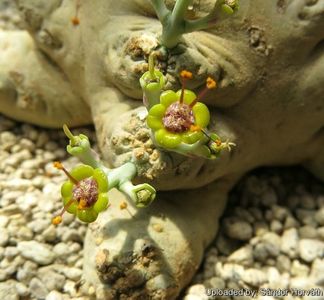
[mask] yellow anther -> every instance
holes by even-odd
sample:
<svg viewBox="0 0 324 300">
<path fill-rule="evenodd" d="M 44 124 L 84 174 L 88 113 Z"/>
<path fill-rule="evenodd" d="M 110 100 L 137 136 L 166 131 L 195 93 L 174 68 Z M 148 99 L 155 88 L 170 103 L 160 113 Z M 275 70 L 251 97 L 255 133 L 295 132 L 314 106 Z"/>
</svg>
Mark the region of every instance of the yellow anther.
<svg viewBox="0 0 324 300">
<path fill-rule="evenodd" d="M 76 17 L 72 17 L 71 20 L 72 24 L 75 26 L 79 25 L 80 23 L 80 22 L 79 18 L 75 16 Z"/>
<path fill-rule="evenodd" d="M 86 200 L 82 199 L 79 201 L 78 208 L 79 209 L 84 209 L 87 207 L 87 203 Z"/>
<path fill-rule="evenodd" d="M 209 89 L 213 89 L 217 87 L 216 81 L 210 77 L 208 77 L 206 81 L 206 87 Z"/>
<path fill-rule="evenodd" d="M 52 223 L 53 225 L 57 225 L 61 223 L 62 221 L 62 217 L 61 216 L 57 216 L 52 219 Z"/>
<path fill-rule="evenodd" d="M 57 161 L 53 163 L 53 166 L 58 169 L 61 170 L 63 170 L 63 166 L 61 162 Z"/>
<path fill-rule="evenodd" d="M 201 131 L 201 127 L 198 125 L 191 125 L 190 127 L 190 131 Z"/>
<path fill-rule="evenodd" d="M 222 144 L 221 140 L 219 139 L 218 138 L 215 142 L 218 147 L 220 147 Z"/>
<path fill-rule="evenodd" d="M 184 70 L 180 72 L 180 76 L 185 79 L 192 79 L 193 76 L 191 72 L 186 70 Z"/>
<path fill-rule="evenodd" d="M 127 208 L 127 203 L 126 202 L 122 202 L 120 205 L 120 209 L 122 210 Z"/>
</svg>

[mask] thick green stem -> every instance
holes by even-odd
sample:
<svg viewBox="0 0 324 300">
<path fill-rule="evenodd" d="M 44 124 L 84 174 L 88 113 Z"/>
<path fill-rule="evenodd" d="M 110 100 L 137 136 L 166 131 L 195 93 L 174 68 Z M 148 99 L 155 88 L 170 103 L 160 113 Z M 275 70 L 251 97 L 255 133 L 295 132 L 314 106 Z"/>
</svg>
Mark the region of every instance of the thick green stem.
<svg viewBox="0 0 324 300">
<path fill-rule="evenodd" d="M 155 198 L 156 192 L 154 188 L 148 184 L 144 183 L 144 184 L 135 185 L 130 181 L 137 175 L 137 170 L 135 164 L 131 162 L 129 162 L 119 167 L 114 169 L 108 169 L 104 167 L 103 168 L 108 178 L 109 190 L 115 187 L 122 192 L 128 196 L 134 203 L 138 207 L 145 207 L 149 205 Z"/>
<path fill-rule="evenodd" d="M 183 34 L 208 28 L 215 23 L 216 19 L 218 21 L 226 18 L 235 12 L 238 8 L 238 0 L 217 0 L 213 10 L 205 17 L 195 20 L 185 20 L 185 15 L 189 5 L 192 3 L 192 0 L 176 0 L 174 8 L 171 13 L 166 7 L 163 0 L 150 0 L 162 25 L 162 34 L 160 40 L 162 45 L 170 49 L 175 47 L 180 41 Z"/>
<path fill-rule="evenodd" d="M 96 152 L 94 150 L 90 149 L 81 154 L 75 156 L 81 161 L 81 162 L 94 168 L 100 168 L 102 165 L 100 161 L 98 160 L 98 156 Z"/>
<path fill-rule="evenodd" d="M 148 67 L 149 65 L 149 71 L 146 72 L 142 75 L 140 79 L 140 83 L 143 93 L 143 102 L 147 109 L 149 110 L 151 107 L 160 102 L 160 95 L 164 87 L 164 78 L 163 74 L 159 71 L 155 69 L 155 55 L 153 51 L 149 56 Z"/>
<path fill-rule="evenodd" d="M 119 188 L 119 186 L 123 184 L 125 182 L 130 181 L 136 176 L 137 172 L 136 167 L 133 163 L 129 162 L 117 168 L 113 169 L 109 169 L 105 167 L 104 167 L 103 171 L 104 170 L 108 178 L 109 185 L 109 189 L 116 187 Z"/>
<path fill-rule="evenodd" d="M 65 123 L 63 126 L 63 130 L 66 135 L 69 139 L 69 145 L 67 146 L 67 150 L 69 154 L 78 158 L 81 162 L 94 168 L 100 168 L 102 164 L 101 163 L 99 159 L 99 157 L 95 151 L 91 149 L 90 143 L 88 137 L 82 134 L 78 135 L 79 136 L 74 136 Z"/>
<path fill-rule="evenodd" d="M 184 17 L 188 7 L 192 2 L 192 0 L 180 0 L 176 1 L 174 8 L 171 15 L 171 22 L 175 24 L 180 23 L 184 20 Z"/>
<path fill-rule="evenodd" d="M 157 16 L 161 23 L 164 21 L 168 14 L 169 16 L 170 12 L 168 9 L 167 9 L 163 0 L 151 0 L 152 5 L 157 14 Z"/>
</svg>

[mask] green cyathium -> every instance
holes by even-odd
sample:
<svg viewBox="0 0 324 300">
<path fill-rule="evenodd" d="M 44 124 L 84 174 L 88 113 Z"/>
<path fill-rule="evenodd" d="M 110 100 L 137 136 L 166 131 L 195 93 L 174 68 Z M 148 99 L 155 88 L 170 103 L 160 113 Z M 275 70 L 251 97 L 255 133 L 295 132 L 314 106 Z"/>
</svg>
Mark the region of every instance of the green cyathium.
<svg viewBox="0 0 324 300">
<path fill-rule="evenodd" d="M 194 31 L 206 29 L 212 26 L 217 22 L 228 17 L 238 10 L 238 0 L 217 0 L 213 9 L 209 14 L 201 18 L 193 20 L 184 19 L 189 6 L 192 4 L 193 0 L 176 0 L 175 5 L 172 11 L 167 8 L 163 0 L 151 0 L 152 5 L 162 25 L 162 34 L 160 38 L 160 44 L 168 48 L 174 48 L 180 41 L 182 35 Z"/>
<path fill-rule="evenodd" d="M 228 142 L 222 142 L 218 135 L 214 133 L 210 134 L 207 128 L 210 121 L 210 115 L 208 107 L 204 103 L 197 101 L 200 97 L 190 90 L 182 89 L 177 92 L 169 90 L 163 92 L 160 97 L 160 103 L 153 106 L 149 111 L 147 117 L 147 125 L 152 131 L 152 137 L 153 141 L 157 146 L 169 151 L 173 151 L 188 156 L 197 156 L 209 159 L 214 159 L 218 157 L 222 150 L 226 148 L 230 150 L 234 143 Z"/>
<path fill-rule="evenodd" d="M 159 101 L 160 95 L 164 87 L 164 78 L 163 74 L 159 70 L 155 69 L 155 55 L 153 51 L 149 57 L 148 66 L 149 70 L 142 75 L 140 79 L 140 83 L 143 93 L 143 102 L 147 109 L 149 109 L 154 105 L 159 103 Z"/>
</svg>

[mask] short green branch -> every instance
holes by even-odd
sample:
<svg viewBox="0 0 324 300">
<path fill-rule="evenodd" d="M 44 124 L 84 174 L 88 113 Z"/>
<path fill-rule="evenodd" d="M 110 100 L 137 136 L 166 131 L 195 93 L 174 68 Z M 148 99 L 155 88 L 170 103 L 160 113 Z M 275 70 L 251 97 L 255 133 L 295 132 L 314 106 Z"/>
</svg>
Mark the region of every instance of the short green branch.
<svg viewBox="0 0 324 300">
<path fill-rule="evenodd" d="M 136 165 L 132 162 L 126 163 L 117 168 L 111 169 L 104 166 L 99 159 L 97 154 L 91 147 L 88 137 L 82 134 L 75 137 L 66 125 L 64 124 L 63 129 L 70 141 L 67 147 L 68 153 L 79 158 L 79 159 L 83 164 L 88 165 L 95 169 L 100 169 L 107 175 L 108 181 L 108 189 L 116 188 L 127 195 L 131 199 L 137 207 L 146 207 L 154 200 L 156 193 L 155 189 L 147 183 L 137 185 L 133 185 L 131 182 L 137 174 L 137 170 Z"/>
<path fill-rule="evenodd" d="M 155 56 L 154 52 L 149 55 L 148 68 L 150 69 L 142 75 L 140 79 L 140 84 L 143 91 L 143 102 L 147 109 L 149 109 L 156 104 L 160 103 L 159 102 L 160 95 L 164 87 L 164 76 L 159 70 L 155 69 Z"/>
<path fill-rule="evenodd" d="M 137 185 L 133 185 L 131 181 L 137 174 L 137 170 L 135 164 L 131 162 L 128 162 L 117 168 L 113 169 L 108 169 L 104 167 L 103 169 L 107 175 L 109 184 L 109 189 L 116 187 L 119 190 L 128 196 L 134 203 L 138 207 L 147 207 L 154 200 L 156 195 L 156 191 L 153 187 L 146 183 Z"/>
<path fill-rule="evenodd" d="M 192 0 L 177 0 L 173 9 L 172 12 L 167 9 L 163 0 L 150 0 L 162 25 L 162 34 L 160 38 L 160 41 L 162 45 L 170 49 L 175 47 L 180 41 L 182 35 L 191 32 L 208 28 L 216 22 L 226 18 L 237 10 L 238 10 L 238 0 L 217 0 L 213 10 L 206 16 L 196 20 L 186 20 L 185 15 L 189 5 L 192 3 Z"/>
<path fill-rule="evenodd" d="M 90 143 L 88 137 L 82 134 L 78 135 L 79 136 L 74 136 L 65 123 L 63 126 L 63 130 L 66 135 L 69 139 L 69 144 L 67 147 L 67 152 L 71 155 L 77 157 L 81 162 L 94 168 L 99 168 L 101 167 L 101 163 L 98 156 L 96 152 L 91 149 Z"/>
</svg>

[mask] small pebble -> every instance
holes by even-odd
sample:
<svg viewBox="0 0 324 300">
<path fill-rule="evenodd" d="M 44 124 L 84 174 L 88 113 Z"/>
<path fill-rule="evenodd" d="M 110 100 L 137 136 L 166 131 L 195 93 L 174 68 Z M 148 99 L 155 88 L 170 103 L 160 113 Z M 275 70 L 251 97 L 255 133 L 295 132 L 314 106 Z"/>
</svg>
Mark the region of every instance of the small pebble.
<svg viewBox="0 0 324 300">
<path fill-rule="evenodd" d="M 8 231 L 4 228 L 0 228 L 0 246 L 6 246 L 9 241 L 9 236 L 10 238 Z"/>
<path fill-rule="evenodd" d="M 57 291 L 52 291 L 46 296 L 45 300 L 64 300 L 63 294 L 62 294 Z"/>
<path fill-rule="evenodd" d="M 297 254 L 298 249 L 298 245 L 299 239 L 298 232 L 295 228 L 292 228 L 285 230 L 282 236 L 281 251 L 285 254 L 286 254 L 291 258 L 295 258 Z"/>
<path fill-rule="evenodd" d="M 303 239 L 299 241 L 299 252 L 300 256 L 304 261 L 309 262 L 313 261 L 316 258 L 320 258 L 324 257 L 324 242 L 312 239 Z"/>
<path fill-rule="evenodd" d="M 47 297 L 48 291 L 43 283 L 37 278 L 32 278 L 34 279 L 31 279 L 29 286 L 30 287 L 30 291 L 33 296 L 38 299 L 43 299 Z"/>
<path fill-rule="evenodd" d="M 18 248 L 22 256 L 35 262 L 38 264 L 43 265 L 47 265 L 53 262 L 56 257 L 56 255 L 43 244 L 35 241 L 22 241 L 18 243 Z"/>
<path fill-rule="evenodd" d="M 224 230 L 228 237 L 238 240 L 248 240 L 252 237 L 252 233 L 253 233 L 252 227 L 249 223 L 239 219 L 233 218 L 229 218 L 224 220 Z"/>
</svg>

